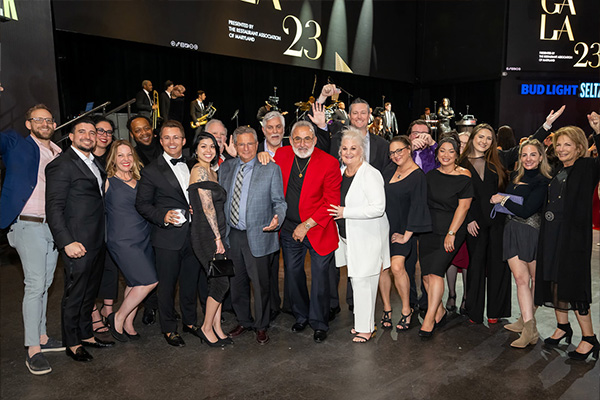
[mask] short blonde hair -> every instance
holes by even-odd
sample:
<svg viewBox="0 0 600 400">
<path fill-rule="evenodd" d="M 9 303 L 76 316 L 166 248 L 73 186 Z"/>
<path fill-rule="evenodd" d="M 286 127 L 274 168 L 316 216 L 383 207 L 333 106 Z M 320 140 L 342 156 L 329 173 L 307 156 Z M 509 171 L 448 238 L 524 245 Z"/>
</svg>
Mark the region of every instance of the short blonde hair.
<svg viewBox="0 0 600 400">
<path fill-rule="evenodd" d="M 575 143 L 578 151 L 578 158 L 584 157 L 586 153 L 588 146 L 588 142 L 584 132 L 581 128 L 574 126 L 565 126 L 555 131 L 552 139 L 554 148 L 556 149 L 557 142 L 559 137 L 563 136 L 567 136 L 571 141 Z"/>
<path fill-rule="evenodd" d="M 361 161 L 365 160 L 364 154 L 365 152 L 365 136 L 363 132 L 354 127 L 351 126 L 346 128 L 342 132 L 342 137 L 340 142 L 340 146 L 338 151 L 338 155 L 341 161 L 342 143 L 345 140 L 350 140 L 357 144 L 361 150 L 361 154 L 360 157 Z"/>
</svg>

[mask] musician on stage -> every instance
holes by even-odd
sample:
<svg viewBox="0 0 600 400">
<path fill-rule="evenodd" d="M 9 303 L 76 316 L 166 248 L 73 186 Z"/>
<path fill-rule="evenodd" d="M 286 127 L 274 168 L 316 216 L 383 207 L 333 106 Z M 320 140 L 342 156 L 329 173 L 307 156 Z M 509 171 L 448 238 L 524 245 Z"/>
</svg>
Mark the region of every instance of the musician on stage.
<svg viewBox="0 0 600 400">
<path fill-rule="evenodd" d="M 206 93 L 202 90 L 198 90 L 198 95 L 197 99 L 191 102 L 190 108 L 190 112 L 191 118 L 193 123 L 195 123 L 207 112 L 207 108 L 204 104 L 204 100 L 206 99 Z M 200 126 L 196 128 L 196 133 L 200 132 Z"/>
</svg>

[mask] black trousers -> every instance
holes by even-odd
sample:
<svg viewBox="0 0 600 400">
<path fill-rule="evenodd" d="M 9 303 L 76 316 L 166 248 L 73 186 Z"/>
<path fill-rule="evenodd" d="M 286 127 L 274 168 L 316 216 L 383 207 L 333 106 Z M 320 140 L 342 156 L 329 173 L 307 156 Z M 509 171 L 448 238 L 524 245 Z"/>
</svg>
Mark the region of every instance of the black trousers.
<svg viewBox="0 0 600 400">
<path fill-rule="evenodd" d="M 174 299 L 177 285 L 179 281 L 180 306 L 182 317 L 182 323 L 186 325 L 197 325 L 197 296 L 198 276 L 200 272 L 200 264 L 192 251 L 191 242 L 187 240 L 182 250 L 169 250 L 155 247 L 156 263 L 159 283 L 157 293 L 160 326 L 162 333 L 177 332 L 177 322 L 175 316 Z"/>
<path fill-rule="evenodd" d="M 511 275 L 510 270 L 506 262 L 502 261 L 503 234 L 504 224 L 496 223 L 488 227 L 481 227 L 476 238 L 467 233 L 467 246 L 470 258 L 467 279 L 467 288 L 466 307 L 470 320 L 482 324 L 486 299 L 486 285 L 487 287 L 487 318 L 505 318 L 511 316 Z"/>
<path fill-rule="evenodd" d="M 105 251 L 105 258 L 103 271 L 101 280 L 97 296 L 97 298 L 102 299 L 108 299 L 117 300 L 118 296 L 118 291 L 119 271 L 117 266 L 110 255 L 108 251 Z"/>
<path fill-rule="evenodd" d="M 231 228 L 229 235 L 230 248 L 228 254 L 234 264 L 235 274 L 231 279 L 231 295 L 233 307 L 239 324 L 245 327 L 253 327 L 258 330 L 267 329 L 269 324 L 270 314 L 270 270 L 273 254 L 260 257 L 253 257 L 248 243 L 247 232 Z M 251 313 L 251 289 L 250 284 L 251 282 L 254 294 L 254 320 Z"/>
<path fill-rule="evenodd" d="M 102 275 L 105 253 L 104 245 L 98 249 L 88 249 L 83 257 L 75 259 L 69 258 L 63 249 L 62 253 L 65 274 L 64 281 L 64 290 L 61 307 L 62 315 L 62 337 L 64 346 L 75 346 L 80 344 L 83 339 L 93 338 L 92 320 L 91 315 Z"/>
</svg>

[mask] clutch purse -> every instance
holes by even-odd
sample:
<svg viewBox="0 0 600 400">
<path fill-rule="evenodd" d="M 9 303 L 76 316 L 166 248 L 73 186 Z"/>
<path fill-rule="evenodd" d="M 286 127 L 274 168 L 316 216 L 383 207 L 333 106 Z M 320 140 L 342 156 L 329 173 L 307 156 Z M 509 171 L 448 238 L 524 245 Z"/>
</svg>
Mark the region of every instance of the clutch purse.
<svg viewBox="0 0 600 400">
<path fill-rule="evenodd" d="M 494 205 L 490 214 L 490 218 L 494 219 L 496 215 L 496 213 L 501 213 L 510 215 L 514 215 L 515 214 L 510 211 L 506 208 L 506 207 L 499 203 Z M 509 200 L 507 201 L 511 201 L 517 204 L 522 205 L 523 203 L 523 196 L 511 195 L 504 193 L 498 193 L 499 195 L 504 196 L 509 196 Z"/>
<path fill-rule="evenodd" d="M 230 277 L 235 275 L 233 261 L 229 259 L 223 254 L 215 254 L 212 260 L 209 261 L 208 273 L 208 277 Z"/>
</svg>

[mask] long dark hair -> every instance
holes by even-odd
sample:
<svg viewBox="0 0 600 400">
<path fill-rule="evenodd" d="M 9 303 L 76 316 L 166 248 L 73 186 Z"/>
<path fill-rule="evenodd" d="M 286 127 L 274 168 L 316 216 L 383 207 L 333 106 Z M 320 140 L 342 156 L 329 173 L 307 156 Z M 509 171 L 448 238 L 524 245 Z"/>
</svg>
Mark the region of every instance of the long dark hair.
<svg viewBox="0 0 600 400">
<path fill-rule="evenodd" d="M 220 151 L 219 146 L 214 136 L 206 132 L 201 132 L 195 136 L 192 147 L 193 151 L 194 151 L 193 155 L 194 159 L 197 159 L 197 153 L 196 155 L 197 148 L 201 140 L 207 139 L 211 139 L 213 141 L 216 153 L 214 158 L 211 160 L 210 165 L 213 166 L 217 164 L 220 157 Z"/>
<path fill-rule="evenodd" d="M 459 164 L 463 166 L 472 166 L 469 160 L 469 156 L 473 151 L 473 141 L 479 131 L 486 129 L 492 133 L 492 142 L 489 148 L 485 151 L 484 156 L 487 168 L 498 175 L 498 188 L 501 192 L 505 188 L 507 181 L 507 174 L 501 162 L 498 154 L 496 137 L 494 129 L 488 124 L 483 123 L 476 126 L 471 134 L 463 152 L 460 156 L 459 160 Z"/>
</svg>

